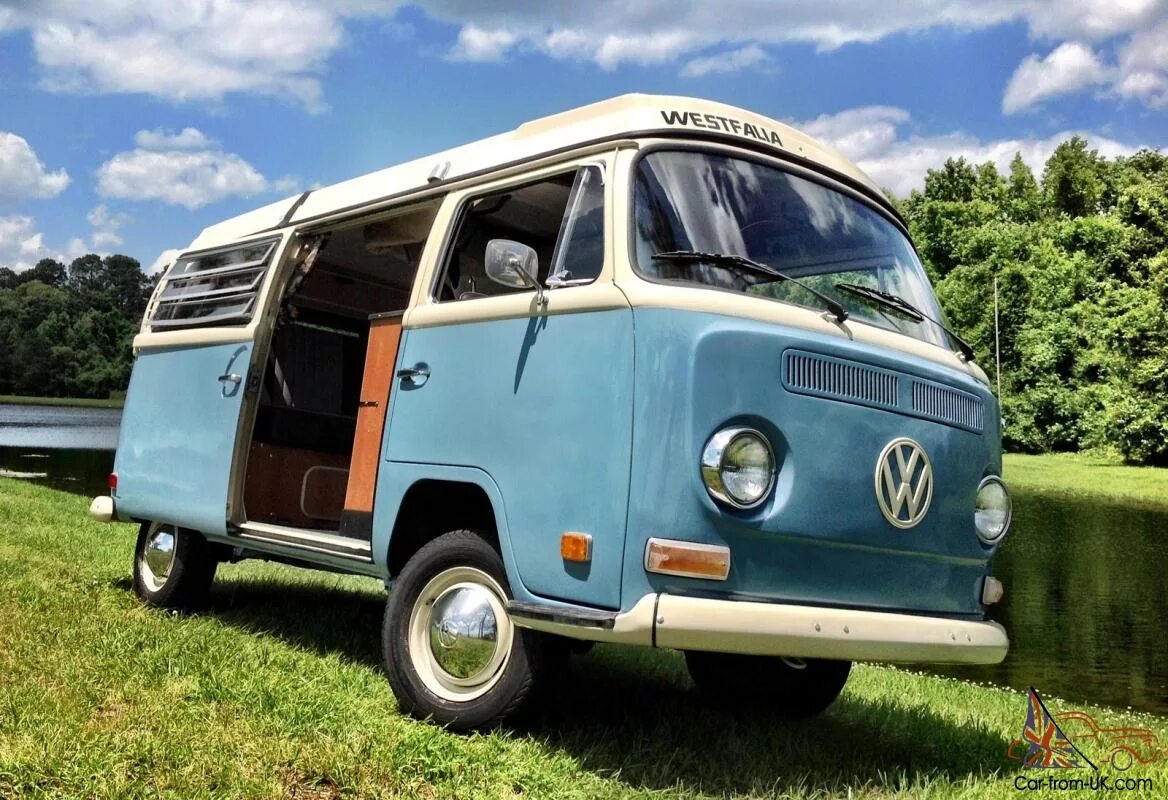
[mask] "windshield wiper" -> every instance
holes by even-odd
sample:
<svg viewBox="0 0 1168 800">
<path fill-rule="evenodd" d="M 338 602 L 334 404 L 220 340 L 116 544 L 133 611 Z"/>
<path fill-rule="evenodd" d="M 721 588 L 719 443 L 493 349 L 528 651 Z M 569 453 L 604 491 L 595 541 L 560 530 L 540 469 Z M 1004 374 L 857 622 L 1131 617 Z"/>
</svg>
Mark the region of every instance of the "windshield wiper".
<svg viewBox="0 0 1168 800">
<path fill-rule="evenodd" d="M 917 322 L 926 320 L 936 325 L 949 335 L 967 361 L 975 361 L 975 354 L 971 345 L 952 330 L 937 320 L 925 314 L 919 309 L 900 296 L 861 285 L 841 282 L 834 284 L 835 288 L 892 310 Z"/>
<path fill-rule="evenodd" d="M 806 284 L 768 265 L 741 255 L 712 252 L 704 252 L 689 250 L 662 251 L 653 255 L 654 260 L 703 261 L 719 266 L 736 267 L 757 274 L 764 275 L 790 282 L 804 289 L 819 299 L 840 324 L 848 319 L 848 313 L 838 301 Z"/>
</svg>

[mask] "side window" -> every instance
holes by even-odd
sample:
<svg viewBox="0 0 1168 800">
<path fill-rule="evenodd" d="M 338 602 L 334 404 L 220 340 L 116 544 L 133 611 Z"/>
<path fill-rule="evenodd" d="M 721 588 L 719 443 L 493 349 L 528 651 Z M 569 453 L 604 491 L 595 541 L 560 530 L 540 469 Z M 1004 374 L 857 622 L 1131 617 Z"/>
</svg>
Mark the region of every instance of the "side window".
<svg viewBox="0 0 1168 800">
<path fill-rule="evenodd" d="M 258 292 L 278 244 L 279 239 L 267 239 L 238 246 L 182 256 L 165 275 L 149 323 L 152 330 L 160 330 L 224 324 L 246 324 L 254 314 Z"/>
<path fill-rule="evenodd" d="M 449 250 L 436 297 L 441 302 L 467 300 L 526 291 L 497 284 L 487 276 L 483 265 L 487 244 L 493 239 L 511 239 L 533 248 L 538 256 L 538 281 L 552 287 L 578 285 L 592 282 L 600 274 L 604 259 L 604 217 L 602 172 L 599 166 L 590 166 L 472 199 L 464 206 L 461 219 Z"/>
</svg>

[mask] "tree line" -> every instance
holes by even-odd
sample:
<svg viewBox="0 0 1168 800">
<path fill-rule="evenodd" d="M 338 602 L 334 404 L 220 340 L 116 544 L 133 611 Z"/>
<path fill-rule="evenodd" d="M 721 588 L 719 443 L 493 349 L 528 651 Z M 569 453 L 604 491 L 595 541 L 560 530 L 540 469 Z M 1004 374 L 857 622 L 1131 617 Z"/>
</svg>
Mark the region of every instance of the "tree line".
<svg viewBox="0 0 1168 800">
<path fill-rule="evenodd" d="M 1107 449 L 1136 464 L 1168 465 L 1168 155 L 1146 149 L 1129 157 L 1105 158 L 1078 136 L 1058 145 L 1038 177 L 1018 155 L 1004 176 L 991 162 L 972 164 L 958 157 L 927 173 L 923 189 L 896 199 L 951 324 L 974 345 L 979 363 L 995 377 L 994 283 L 1000 298 L 1001 377 L 1005 442 L 1008 449 L 1035 452 Z M 65 265 L 47 258 L 23 273 L 0 267 L 0 394 L 103 397 L 127 387 L 132 359 L 130 346 L 153 285 L 133 257 L 89 255 Z"/>
<path fill-rule="evenodd" d="M 923 189 L 897 201 L 951 323 L 975 346 L 978 361 L 993 378 L 995 365 L 994 282 L 998 283 L 1004 440 L 1008 449 L 1030 452 L 1108 450 L 1135 464 L 1168 465 L 1168 155 L 1145 149 L 1129 157 L 1104 158 L 1079 136 L 1058 145 L 1038 178 L 1018 155 L 1004 176 L 989 162 L 974 165 L 958 157 L 927 173 Z"/>
<path fill-rule="evenodd" d="M 132 363 L 131 341 L 138 328 L 153 286 L 137 260 L 123 255 L 102 256 L 91 254 L 73 260 L 69 266 L 48 258 L 22 272 L 0 267 L 0 394 L 65 397 L 106 397 L 127 387 Z"/>
</svg>

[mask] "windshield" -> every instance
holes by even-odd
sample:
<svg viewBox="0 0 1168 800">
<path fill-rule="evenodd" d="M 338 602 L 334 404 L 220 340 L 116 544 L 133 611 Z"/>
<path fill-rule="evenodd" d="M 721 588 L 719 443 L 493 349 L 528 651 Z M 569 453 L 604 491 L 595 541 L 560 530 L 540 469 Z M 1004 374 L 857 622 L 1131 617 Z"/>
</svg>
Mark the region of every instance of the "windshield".
<svg viewBox="0 0 1168 800">
<path fill-rule="evenodd" d="M 943 321 L 933 290 L 908 240 L 893 223 L 863 202 L 810 180 L 761 163 L 704 152 L 654 150 L 638 162 L 635 187 L 636 268 L 649 279 L 700 284 L 819 309 L 823 303 L 804 288 L 778 277 L 734 267 L 731 263 L 700 259 L 654 258 L 655 254 L 683 251 L 738 255 L 763 263 L 837 300 L 849 312 L 849 317 L 945 346 L 947 335 L 931 321 L 916 319 L 836 286 L 851 283 L 899 296 L 929 317 Z"/>
</svg>

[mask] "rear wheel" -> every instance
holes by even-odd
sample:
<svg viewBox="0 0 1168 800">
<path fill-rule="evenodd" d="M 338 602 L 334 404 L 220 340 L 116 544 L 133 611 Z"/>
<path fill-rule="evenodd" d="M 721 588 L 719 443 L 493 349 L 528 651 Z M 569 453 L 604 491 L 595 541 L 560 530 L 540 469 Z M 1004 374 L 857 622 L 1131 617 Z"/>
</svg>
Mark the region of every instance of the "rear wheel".
<svg viewBox="0 0 1168 800">
<path fill-rule="evenodd" d="M 188 609 L 204 603 L 218 564 L 214 547 L 198 532 L 159 522 L 147 522 L 142 525 L 136 542 L 133 571 L 134 588 L 139 597 L 151 606 Z"/>
<path fill-rule="evenodd" d="M 844 661 L 715 653 L 699 651 L 685 651 L 685 658 L 690 675 L 700 690 L 709 695 L 726 701 L 766 705 L 770 710 L 788 717 L 799 718 L 814 716 L 824 711 L 840 694 L 848 678 L 852 662 Z"/>
<path fill-rule="evenodd" d="M 497 551 L 472 531 L 455 531 L 441 536 L 422 547 L 404 566 L 388 599 L 383 630 L 383 643 L 389 681 L 402 710 L 416 718 L 428 718 L 457 731 L 493 726 L 520 710 L 531 696 L 543 661 L 541 636 L 513 626 L 505 608 L 510 595 L 503 563 Z"/>
</svg>

